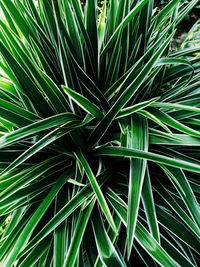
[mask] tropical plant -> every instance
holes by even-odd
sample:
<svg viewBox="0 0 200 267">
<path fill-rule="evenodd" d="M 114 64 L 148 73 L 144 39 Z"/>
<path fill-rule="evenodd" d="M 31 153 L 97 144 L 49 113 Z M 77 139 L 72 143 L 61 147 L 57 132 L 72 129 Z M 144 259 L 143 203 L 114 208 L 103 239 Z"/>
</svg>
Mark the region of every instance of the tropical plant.
<svg viewBox="0 0 200 267">
<path fill-rule="evenodd" d="M 34 0 L 1 0 L 0 5 L 4 14 L 0 21 L 0 48 L 2 73 L 0 79 L 0 223 L 6 227 L 1 236 L 0 249 L 0 266 L 48 266 L 129 266 L 134 260 L 149 266 L 183 267 L 198 266 L 198 257 L 200 213 L 197 198 L 199 192 L 198 181 L 200 170 L 200 71 L 200 61 L 198 57 L 192 56 L 200 52 L 200 47 L 184 48 L 178 51 L 172 51 L 171 46 L 176 27 L 191 9 L 197 4 L 198 0 L 190 1 L 183 9 L 179 4 L 180 0 L 173 0 L 158 13 L 154 13 L 154 0 L 126 1 L 111 0 L 109 5 L 104 5 L 99 15 L 96 6 L 96 1 L 87 0 L 84 9 L 78 0 L 40 0 L 37 7 Z"/>
</svg>

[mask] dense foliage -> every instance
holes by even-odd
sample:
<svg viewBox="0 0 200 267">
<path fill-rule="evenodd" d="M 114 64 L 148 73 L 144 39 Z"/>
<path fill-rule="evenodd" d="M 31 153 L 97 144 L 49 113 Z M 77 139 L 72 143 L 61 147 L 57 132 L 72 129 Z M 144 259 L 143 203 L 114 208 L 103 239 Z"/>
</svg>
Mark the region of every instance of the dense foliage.
<svg viewBox="0 0 200 267">
<path fill-rule="evenodd" d="M 191 47 L 184 46 L 178 51 L 172 50 L 172 43 L 176 28 L 182 20 L 199 1 L 193 0 L 183 7 L 180 0 L 172 0 L 158 13 L 154 8 L 154 0 L 123 1 L 111 0 L 109 4 L 97 9 L 97 1 L 87 0 L 84 6 L 77 0 L 39 0 L 37 8 L 34 0 L 1 0 L 0 5 L 5 16 L 0 21 L 0 66 L 1 70 L 0 81 L 0 222 L 1 227 L 0 256 L 0 266 L 57 266 L 129 266 L 131 262 L 137 261 L 138 266 L 153 266 L 180 267 L 198 266 L 200 213 L 197 199 L 199 192 L 200 156 L 200 73 L 199 46 Z"/>
</svg>

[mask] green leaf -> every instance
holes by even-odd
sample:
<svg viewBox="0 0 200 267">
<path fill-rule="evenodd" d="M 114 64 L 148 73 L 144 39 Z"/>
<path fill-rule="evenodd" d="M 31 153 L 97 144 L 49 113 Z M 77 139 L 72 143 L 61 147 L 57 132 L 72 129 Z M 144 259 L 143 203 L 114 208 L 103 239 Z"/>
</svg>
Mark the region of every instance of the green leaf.
<svg viewBox="0 0 200 267">
<path fill-rule="evenodd" d="M 169 115 L 157 109 L 153 108 L 149 108 L 148 112 L 149 111 L 152 114 L 158 119 L 162 122 L 173 128 L 174 128 L 180 131 L 188 134 L 193 136 L 200 137 L 200 132 L 189 127 L 178 121 Z"/>
<path fill-rule="evenodd" d="M 155 162 L 160 164 L 160 163 L 165 165 L 174 167 L 178 168 L 182 168 L 186 170 L 195 172 L 200 173 L 200 165 L 179 159 L 167 157 L 162 155 L 160 155 L 150 152 L 146 152 L 139 150 L 121 147 L 108 147 L 104 146 L 106 147 L 101 147 L 96 149 L 96 155 L 118 156 L 121 157 L 130 157 L 135 158 L 144 159 Z"/>
<path fill-rule="evenodd" d="M 199 205 L 195 196 L 191 188 L 189 183 L 186 178 L 183 171 L 169 167 L 161 166 L 168 176 L 172 181 L 172 182 L 183 199 L 186 204 L 188 208 L 188 210 L 192 216 L 195 222 L 198 226 L 200 229 L 200 212 Z"/>
<path fill-rule="evenodd" d="M 154 103 L 151 103 L 151 106 L 154 107 L 164 108 L 168 109 L 171 108 L 169 109 L 182 110 L 186 110 L 191 112 L 200 113 L 200 108 L 196 107 L 195 107 L 184 105 L 177 103 L 165 103 L 158 102 Z"/>
<path fill-rule="evenodd" d="M 103 5 L 99 20 L 98 31 L 98 48 L 100 52 L 101 48 L 101 47 L 104 40 L 106 27 L 106 11 L 107 7 L 105 2 L 104 1 L 104 5 Z"/>
<path fill-rule="evenodd" d="M 104 56 L 107 51 L 111 46 L 113 42 L 117 39 L 118 34 L 121 33 L 121 32 L 133 18 L 143 7 L 148 1 L 149 0 L 143 0 L 139 2 L 120 23 L 112 35 L 109 40 L 106 44 L 101 54 L 102 58 Z"/>
<path fill-rule="evenodd" d="M 187 214 L 184 210 L 179 204 L 173 196 L 170 191 L 167 191 L 163 185 L 158 181 L 156 179 L 156 185 L 155 189 L 158 194 L 162 197 L 164 201 L 168 203 L 169 205 L 176 213 L 189 229 L 190 228 L 197 237 L 200 235 L 200 230 L 198 227 Z"/>
<path fill-rule="evenodd" d="M 152 99 L 151 99 L 134 105 L 129 107 L 123 108 L 117 117 L 117 119 L 123 117 L 130 115 L 143 109 L 146 107 L 150 106 L 148 105 L 154 106 L 153 103 L 157 101 L 161 97 L 157 97 Z"/>
<path fill-rule="evenodd" d="M 166 136 L 164 136 L 154 135 L 152 132 L 152 134 L 150 137 L 150 143 L 153 144 L 157 144 L 161 145 L 161 144 L 165 145 L 180 146 L 200 146 L 200 139 L 195 137 L 184 134 L 172 134 L 171 137 L 175 139 L 171 139 Z"/>
<path fill-rule="evenodd" d="M 112 121 L 126 104 L 130 99 L 136 92 L 144 81 L 147 76 L 150 72 L 154 65 L 156 61 L 165 49 L 167 46 L 173 35 L 172 33 L 167 39 L 160 47 L 157 51 L 151 58 L 145 66 L 140 72 L 134 80 L 123 93 L 122 93 L 117 101 L 99 123 L 95 129 L 94 129 L 89 138 L 89 142 L 91 143 L 91 146 L 96 144 L 102 137 L 103 135 L 110 125 Z"/>
<path fill-rule="evenodd" d="M 9 254 L 5 262 L 5 265 L 10 266 L 14 263 L 18 255 L 22 249 L 25 243 L 26 244 L 27 243 L 31 235 L 37 224 L 40 220 L 44 214 L 47 209 L 50 205 L 59 191 L 66 182 L 68 178 L 74 173 L 70 170 L 69 171 L 65 173 L 60 177 L 55 185 L 50 191 L 49 193 L 40 205 L 37 210 L 29 221 L 29 222 L 25 227 L 20 234 L 14 247 L 10 253 Z"/>
<path fill-rule="evenodd" d="M 152 257 L 154 259 L 161 265 L 166 266 L 172 266 L 170 267 L 176 266 L 180 266 L 177 262 L 173 260 L 173 259 L 160 245 L 145 228 L 139 221 L 137 223 L 135 236 L 136 234 L 136 239 L 139 243 Z M 113 200 L 110 199 L 115 210 L 118 215 L 122 220 L 122 221 L 126 227 L 126 223 L 127 211 L 127 207 L 125 208 L 119 205 Z"/>
<path fill-rule="evenodd" d="M 23 153 L 6 168 L 4 170 L 1 174 L 2 175 L 9 172 L 21 164 L 36 153 L 38 152 L 45 147 L 56 140 L 62 136 L 66 135 L 69 131 L 68 131 L 64 128 L 56 128 L 56 129 L 52 131 L 46 135 L 29 148 Z"/>
<path fill-rule="evenodd" d="M 54 247 L 53 245 L 54 251 L 54 265 L 57 266 L 63 266 L 66 252 L 66 222 L 64 221 L 55 229 L 54 234 Z M 66 191 L 68 187 L 66 183 L 59 192 L 56 197 L 55 206 L 55 210 L 54 212 L 56 216 L 57 211 L 58 213 L 66 203 L 67 201 Z M 41 240 L 40 242 L 37 246 L 42 242 Z M 69 180 L 70 179 L 67 179 L 67 183 Z M 46 239 L 45 237 L 44 241 Z"/>
<path fill-rule="evenodd" d="M 47 114 L 47 110 L 49 112 L 51 112 L 51 110 L 45 99 L 44 99 L 42 95 L 38 90 L 38 89 L 31 78 L 30 78 L 26 72 L 16 59 L 11 54 L 1 41 L 0 42 L 0 50 L 8 64 L 11 70 L 15 73 L 16 77 L 20 82 L 25 92 L 25 89 L 28 96 L 32 101 L 33 99 L 36 101 L 33 101 L 36 107 L 42 114 L 43 115 Z M 40 106 L 39 104 L 40 102 Z"/>
<path fill-rule="evenodd" d="M 128 258 L 130 258 L 133 243 L 134 239 L 137 220 L 140 202 L 143 183 L 146 170 L 146 160 L 136 159 L 130 159 L 130 164 L 129 187 L 128 199 L 127 230 L 127 248 Z M 140 116 L 134 116 L 131 120 L 130 132 L 127 138 L 128 147 L 130 148 L 143 150 L 144 151 L 148 151 L 148 136 L 147 123 L 146 119 L 145 119 Z"/>
<path fill-rule="evenodd" d="M 99 255 L 102 262 L 106 266 L 113 266 L 113 265 L 121 267 L 122 266 L 126 266 L 124 261 L 122 260 L 120 256 L 117 252 L 107 233 L 103 223 L 100 215 L 99 212 L 96 212 L 95 216 L 95 220 L 93 220 L 93 228 L 95 236 L 96 243 Z"/>
<path fill-rule="evenodd" d="M 145 110 L 141 110 L 139 111 L 138 112 L 138 113 L 149 119 L 153 121 L 161 127 L 167 132 L 171 134 L 171 130 L 163 123 L 155 116 L 149 112 Z"/>
<path fill-rule="evenodd" d="M 69 249 L 68 249 L 65 261 L 64 266 L 74 266 L 76 261 L 77 257 L 83 237 L 87 225 L 90 217 L 91 215 L 92 210 L 94 206 L 96 198 L 84 209 L 81 209 L 81 212 L 78 218 L 75 229 L 73 234 L 71 243 Z"/>
<path fill-rule="evenodd" d="M 48 237 L 47 237 L 38 244 L 27 256 L 19 265 L 21 267 L 31 266 L 32 265 L 36 263 L 40 258 L 49 248 L 49 244 L 51 243 L 51 239 Z"/>
<path fill-rule="evenodd" d="M 184 242 L 195 251 L 199 254 L 198 248 L 199 244 L 199 238 L 196 238 L 196 236 L 178 219 L 172 214 L 168 211 L 162 209 L 162 206 L 156 206 L 158 220 L 164 229 L 167 229 L 172 235 L 177 237 L 180 240 Z"/>
<path fill-rule="evenodd" d="M 157 15 L 156 17 L 155 15 L 155 20 L 157 25 L 159 25 L 163 20 L 166 21 L 170 15 L 171 15 L 173 11 L 177 6 L 178 3 L 179 5 L 180 1 L 181 0 L 173 0 L 175 1 L 170 1 Z"/>
<path fill-rule="evenodd" d="M 86 173 L 91 185 L 94 192 L 95 193 L 100 206 L 104 214 L 113 230 L 116 232 L 117 230 L 115 225 L 109 208 L 104 196 L 96 179 L 87 161 L 83 155 L 81 151 L 77 151 L 76 153 L 75 151 L 75 155 L 82 165 L 85 170 Z"/>
<path fill-rule="evenodd" d="M 192 9 L 195 5 L 197 5 L 199 1 L 197 0 L 195 0 L 191 2 L 182 9 L 179 15 L 174 22 L 175 25 L 178 25 L 183 19 Z"/>
<path fill-rule="evenodd" d="M 87 112 L 94 116 L 94 117 L 98 118 L 102 118 L 102 113 L 97 106 L 90 101 L 86 98 L 80 94 L 72 90 L 65 86 L 63 86 L 64 91 L 71 97 L 73 101 Z"/>
<path fill-rule="evenodd" d="M 37 233 L 37 234 L 28 244 L 23 252 L 23 254 L 30 250 L 30 248 L 31 248 L 51 232 L 71 214 L 90 197 L 95 194 L 94 193 L 89 183 L 88 185 L 81 190 L 56 214 L 44 227 L 41 231 Z M 100 186 L 106 182 L 110 175 L 110 169 L 107 169 L 107 170 L 101 173 L 97 178 L 98 181 Z"/>
<path fill-rule="evenodd" d="M 149 227 L 152 234 L 152 235 L 157 242 L 160 243 L 160 234 L 159 229 L 156 212 L 155 207 L 155 202 L 153 196 L 153 191 L 151 183 L 149 171 L 147 170 L 146 172 L 142 190 L 142 198 L 146 216 L 148 221 Z"/>
<path fill-rule="evenodd" d="M 9 93 L 13 95 L 14 96 L 18 97 L 18 95 L 14 86 L 12 82 L 11 82 L 7 79 L 3 78 L 0 78 L 0 86 L 1 90 L 5 90 L 4 91 Z"/>
<path fill-rule="evenodd" d="M 27 190 L 27 194 L 28 193 L 28 189 L 27 185 L 31 184 L 31 182 L 32 182 L 48 171 L 52 168 L 59 165 L 59 163 L 63 162 L 63 161 L 62 157 L 58 156 L 56 156 L 48 159 L 39 164 L 37 164 L 34 168 L 30 167 L 24 171 L 18 172 L 14 175 L 13 173 L 11 178 L 9 175 L 2 175 L 1 185 L 1 189 L 2 189 L 0 193 L 1 199 L 1 207 L 5 207 L 3 206 L 6 205 L 10 204 L 15 201 L 16 201 L 17 196 L 18 196 L 20 200 L 20 189 L 26 188 L 24 189 Z M 18 194 L 14 195 L 17 191 Z"/>
<path fill-rule="evenodd" d="M 62 114 L 56 115 L 36 122 L 24 127 L 22 127 L 19 129 L 7 134 L 0 138 L 0 148 L 17 141 L 21 139 L 37 133 L 44 130 L 48 130 L 49 128 L 56 127 L 56 126 L 64 124 L 65 125 L 78 121 L 78 117 L 76 115 L 69 113 L 64 113 Z"/>
<path fill-rule="evenodd" d="M 78 60 L 79 58 L 80 65 L 84 66 L 84 58 L 83 53 L 82 44 L 81 40 L 80 35 L 73 11 L 73 10 L 69 3 L 71 1 L 64 1 L 64 5 L 66 17 L 66 21 L 71 41 L 74 46 L 77 56 Z M 74 5 L 76 5 L 75 3 Z"/>
</svg>

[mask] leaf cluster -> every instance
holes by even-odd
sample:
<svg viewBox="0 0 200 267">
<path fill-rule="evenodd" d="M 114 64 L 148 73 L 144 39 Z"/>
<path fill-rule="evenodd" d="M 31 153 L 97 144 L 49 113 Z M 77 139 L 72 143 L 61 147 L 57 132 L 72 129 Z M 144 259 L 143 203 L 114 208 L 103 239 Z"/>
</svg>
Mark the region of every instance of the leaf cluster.
<svg viewBox="0 0 200 267">
<path fill-rule="evenodd" d="M 200 165 L 200 72 L 199 47 L 182 48 L 177 51 L 172 51 L 171 46 L 176 27 L 188 13 L 199 1 L 194 0 L 183 6 L 180 0 L 170 1 L 160 12 L 156 13 L 153 0 L 111 0 L 109 5 L 104 4 L 99 15 L 95 0 L 87 0 L 84 6 L 77 0 L 40 0 L 37 7 L 34 0 L 1 0 L 0 5 L 5 17 L 0 19 L 0 67 L 2 71 L 0 77 L 0 223 L 8 222 L 0 242 L 0 266 L 32 266 L 130 266 L 131 261 L 136 260 L 148 266 L 182 267 L 198 266 L 200 213 L 198 202 Z"/>
</svg>

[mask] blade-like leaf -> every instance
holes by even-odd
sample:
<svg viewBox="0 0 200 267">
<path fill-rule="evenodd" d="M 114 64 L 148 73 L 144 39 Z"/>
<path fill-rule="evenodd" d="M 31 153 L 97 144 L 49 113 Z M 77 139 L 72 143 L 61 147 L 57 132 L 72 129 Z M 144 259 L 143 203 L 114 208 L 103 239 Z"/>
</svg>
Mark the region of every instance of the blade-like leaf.
<svg viewBox="0 0 200 267">
<path fill-rule="evenodd" d="M 6 168 L 1 174 L 2 175 L 9 172 L 21 164 L 36 153 L 51 143 L 58 139 L 62 136 L 66 135 L 69 131 L 68 131 L 64 128 L 56 128 L 56 129 L 52 131 L 46 135 L 33 145 L 29 148 L 23 153 Z"/>
<path fill-rule="evenodd" d="M 75 152 L 75 155 L 82 165 L 85 170 L 86 173 L 92 187 L 95 193 L 100 206 L 104 214 L 112 228 L 115 232 L 117 231 L 109 208 L 104 196 L 96 179 L 88 163 L 83 155 L 81 151 L 77 151 L 79 152 Z"/>
<path fill-rule="evenodd" d="M 78 117 L 72 114 L 68 113 L 64 113 L 62 114 L 56 115 L 40 121 L 36 122 L 24 127 L 21 127 L 21 128 L 6 135 L 0 138 L 0 148 L 4 147 L 5 146 L 30 135 L 32 135 L 44 130 L 48 130 L 49 128 L 58 126 L 59 125 L 66 124 L 64 125 L 71 123 L 69 122 L 74 122 L 78 120 Z"/>
<path fill-rule="evenodd" d="M 82 108 L 87 112 L 94 116 L 94 117 L 98 118 L 102 118 L 102 113 L 96 105 L 92 103 L 86 98 L 74 91 L 64 86 L 63 87 L 64 91 L 71 97 L 73 101 L 74 101 Z"/>
<path fill-rule="evenodd" d="M 52 231 L 61 223 L 71 214 L 90 197 L 94 194 L 90 184 L 89 184 L 85 187 L 70 200 L 48 223 L 44 227 L 29 243 L 26 247 L 24 252 L 22 253 L 25 253 L 37 243 L 50 233 Z M 107 169 L 107 170 L 100 174 L 97 180 L 99 181 L 100 186 L 106 182 L 110 175 L 110 169 Z"/>
<path fill-rule="evenodd" d="M 89 218 L 90 218 L 93 207 L 95 203 L 95 198 L 85 209 L 81 210 L 81 214 L 79 216 L 74 232 L 70 246 L 67 253 L 64 266 L 74 266 L 76 261 L 77 255 L 80 248 L 80 244 L 81 244 L 85 229 L 88 223 Z"/>
<path fill-rule="evenodd" d="M 106 231 L 101 217 L 99 213 L 96 213 L 95 216 L 95 220 L 93 220 L 93 226 L 95 237 L 96 243 L 100 258 L 103 264 L 104 264 L 107 266 L 113 266 L 111 265 L 120 266 L 118 267 L 126 266 L 122 259 L 121 258 L 118 254 L 108 235 Z"/>
<path fill-rule="evenodd" d="M 146 172 L 142 190 L 142 198 L 145 211 L 149 226 L 151 232 L 155 240 L 157 240 L 158 243 L 160 243 L 160 236 L 158 224 L 155 207 L 155 204 L 153 196 L 153 191 L 150 178 L 149 171 L 147 170 Z"/>
<path fill-rule="evenodd" d="M 128 198 L 127 231 L 127 246 L 128 258 L 130 258 L 135 232 L 137 221 L 138 212 L 140 203 L 143 183 L 146 170 L 146 160 L 138 159 L 130 159 L 130 165 L 129 188 Z M 131 148 L 146 151 L 148 150 L 148 140 L 147 135 L 148 137 L 147 123 L 145 118 L 138 116 L 133 116 L 131 122 L 130 134 L 127 139 L 128 146 Z"/>
<path fill-rule="evenodd" d="M 102 52 L 102 57 L 103 57 L 109 48 L 112 44 L 117 38 L 118 34 L 122 31 L 133 18 L 143 7 L 148 1 L 149 0 L 142 0 L 133 8 L 127 16 L 123 19 L 114 32 L 107 43 Z"/>
<path fill-rule="evenodd" d="M 129 157 L 145 159 L 158 163 L 160 163 L 169 166 L 186 169 L 186 170 L 195 172 L 200 173 L 200 165 L 198 164 L 191 163 L 186 161 L 174 158 L 175 159 L 161 155 L 156 154 L 151 152 L 146 152 L 139 150 L 121 147 L 102 147 L 96 149 L 96 154 L 99 155 L 115 156 L 124 157 Z"/>
<path fill-rule="evenodd" d="M 123 108 L 117 117 L 117 119 L 122 117 L 130 115 L 140 110 L 141 110 L 150 105 L 153 106 L 154 106 L 153 103 L 157 101 L 158 99 L 159 101 L 159 97 L 157 97 L 150 100 L 146 101 L 145 101 L 141 103 L 139 103 L 129 107 Z"/>
<path fill-rule="evenodd" d="M 138 221 L 136 228 L 136 239 L 139 243 L 160 265 L 173 267 L 174 266 L 180 266 L 177 262 L 173 260 L 173 259 L 160 245 L 145 228 L 142 224 Z M 119 205 L 113 200 L 111 200 L 113 206 L 115 210 L 118 215 L 122 220 L 126 227 L 126 223 L 127 209 Z"/>
<path fill-rule="evenodd" d="M 121 95 L 117 101 L 112 107 L 109 111 L 104 117 L 90 135 L 89 140 L 93 146 L 94 145 L 101 139 L 103 135 L 110 125 L 112 121 L 117 115 L 119 112 L 136 92 L 139 88 L 139 87 L 145 79 L 151 70 L 154 65 L 156 61 L 165 49 L 167 46 L 173 35 L 172 33 L 151 58 L 135 79 Z"/>
<path fill-rule="evenodd" d="M 19 236 L 17 240 L 17 242 L 12 250 L 9 254 L 5 262 L 5 265 L 10 266 L 13 264 L 16 258 L 22 249 L 29 239 L 32 233 L 38 222 L 44 214 L 46 210 L 49 206 L 59 191 L 66 182 L 69 177 L 73 174 L 73 170 L 69 170 L 69 171 L 65 173 L 60 177 L 55 185 L 50 191 L 46 198 L 43 201 L 34 214 L 29 222 L 25 227 Z"/>
</svg>

